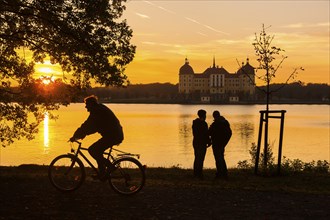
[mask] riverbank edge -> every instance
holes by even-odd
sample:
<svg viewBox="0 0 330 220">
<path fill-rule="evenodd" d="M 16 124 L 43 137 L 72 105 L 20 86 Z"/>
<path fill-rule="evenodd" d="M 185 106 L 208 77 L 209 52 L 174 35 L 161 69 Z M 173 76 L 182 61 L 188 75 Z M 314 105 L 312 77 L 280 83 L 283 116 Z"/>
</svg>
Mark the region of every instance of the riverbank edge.
<svg viewBox="0 0 330 220">
<path fill-rule="evenodd" d="M 234 190 L 270 191 L 279 192 L 287 192 L 314 194 L 319 194 L 330 195 L 330 173 L 301 172 L 297 173 L 283 173 L 280 175 L 270 173 L 259 175 L 255 175 L 252 170 L 237 169 L 233 168 L 229 169 L 229 176 L 228 180 L 214 180 L 215 169 L 204 169 L 204 180 L 194 179 L 192 173 L 194 172 L 190 169 L 186 169 L 175 167 L 170 168 L 152 167 L 146 168 L 147 184 L 149 186 L 158 187 L 162 186 L 171 187 L 191 187 L 200 189 L 203 188 L 212 188 Z M 23 164 L 19 166 L 0 166 L 0 178 L 3 180 L 8 178 L 23 179 L 30 179 L 47 178 L 48 172 L 48 166 L 44 165 L 27 164 Z M 89 177 L 93 174 L 91 168 L 86 168 L 87 177 L 86 182 L 94 181 Z"/>
</svg>

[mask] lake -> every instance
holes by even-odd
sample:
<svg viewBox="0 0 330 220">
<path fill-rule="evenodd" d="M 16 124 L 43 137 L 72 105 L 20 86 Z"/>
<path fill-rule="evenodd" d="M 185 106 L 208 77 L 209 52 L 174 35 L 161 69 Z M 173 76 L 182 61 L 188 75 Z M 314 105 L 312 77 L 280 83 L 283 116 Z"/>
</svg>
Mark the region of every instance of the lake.
<svg viewBox="0 0 330 220">
<path fill-rule="evenodd" d="M 231 124 L 233 135 L 226 149 L 225 157 L 228 167 L 235 167 L 238 161 L 250 159 L 249 151 L 251 144 L 257 142 L 259 125 L 259 111 L 265 109 L 265 105 L 190 105 L 168 104 L 107 104 L 115 113 L 120 120 L 124 129 L 125 139 L 118 149 L 133 153 L 137 153 L 141 155 L 140 161 L 150 167 L 167 167 L 178 166 L 184 168 L 192 168 L 193 159 L 192 136 L 191 126 L 192 120 L 196 118 L 198 109 L 205 109 L 207 113 L 207 124 L 212 124 L 212 111 L 219 110 Z M 81 124 L 88 116 L 88 112 L 84 109 L 84 104 L 72 104 L 67 107 L 62 107 L 58 112 L 59 117 L 56 121 L 46 118 L 40 126 L 40 130 L 33 141 L 21 140 L 5 148 L 1 148 L 0 161 L 0 166 L 14 166 L 24 164 L 31 164 L 48 165 L 55 156 L 70 152 L 70 145 L 67 141 Z M 271 105 L 270 110 L 286 110 L 283 146 L 282 155 L 291 159 L 299 158 L 305 162 L 309 162 L 313 160 L 329 160 L 330 156 L 329 135 L 329 105 Z M 277 157 L 280 119 L 270 119 L 269 134 L 269 139 L 273 148 L 274 156 Z M 215 168 L 212 149 L 208 148 L 204 166 L 208 168 Z M 99 138 L 98 133 L 84 138 L 83 146 L 88 146 Z"/>
</svg>

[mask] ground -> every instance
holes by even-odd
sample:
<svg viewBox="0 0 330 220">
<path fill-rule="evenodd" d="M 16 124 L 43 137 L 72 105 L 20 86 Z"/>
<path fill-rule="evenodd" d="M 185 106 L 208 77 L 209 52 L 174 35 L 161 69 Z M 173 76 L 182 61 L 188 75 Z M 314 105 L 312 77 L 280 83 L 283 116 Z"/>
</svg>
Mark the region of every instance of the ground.
<svg viewBox="0 0 330 220">
<path fill-rule="evenodd" d="M 152 174 L 144 189 L 135 196 L 124 196 L 114 193 L 106 182 L 93 181 L 90 177 L 77 191 L 70 193 L 62 193 L 53 188 L 47 177 L 47 171 L 43 169 L 34 170 L 33 176 L 30 169 L 18 168 L 2 168 L 0 170 L 0 196 L 1 200 L 0 213 L 0 219 L 121 219 L 193 219 L 303 219 L 330 219 L 330 194 L 326 192 L 294 192 L 294 190 L 261 190 L 257 188 L 253 189 L 250 187 L 246 189 L 229 187 L 231 179 L 214 181 L 213 179 L 206 179 L 202 181 L 186 177 L 187 184 L 174 183 L 160 175 L 159 181 L 154 181 L 154 174 Z M 30 173 L 23 175 L 24 171 Z"/>
</svg>

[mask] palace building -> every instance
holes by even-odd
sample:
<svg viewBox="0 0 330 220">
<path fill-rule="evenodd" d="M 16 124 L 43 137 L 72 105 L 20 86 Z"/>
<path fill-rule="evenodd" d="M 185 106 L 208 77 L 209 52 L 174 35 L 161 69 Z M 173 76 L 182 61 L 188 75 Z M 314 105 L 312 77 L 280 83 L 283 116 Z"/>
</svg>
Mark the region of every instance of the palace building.
<svg viewBox="0 0 330 220">
<path fill-rule="evenodd" d="M 240 69 L 235 73 L 230 73 L 223 67 L 216 66 L 214 57 L 213 62 L 213 66 L 209 67 L 202 73 L 195 73 L 193 69 L 190 65 L 188 60 L 186 57 L 184 65 L 179 69 L 179 94 L 186 99 L 204 102 L 235 102 L 254 99 L 255 93 L 255 68 L 250 65 L 248 58 L 245 64 L 243 63 Z"/>
</svg>

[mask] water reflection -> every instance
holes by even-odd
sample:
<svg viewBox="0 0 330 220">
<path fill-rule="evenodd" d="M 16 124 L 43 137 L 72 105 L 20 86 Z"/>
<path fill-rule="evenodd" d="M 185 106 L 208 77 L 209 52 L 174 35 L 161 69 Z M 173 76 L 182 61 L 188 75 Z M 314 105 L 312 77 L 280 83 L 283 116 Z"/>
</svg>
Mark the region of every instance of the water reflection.
<svg viewBox="0 0 330 220">
<path fill-rule="evenodd" d="M 255 139 L 255 129 L 254 118 L 248 115 L 240 116 L 228 117 L 231 127 L 233 131 L 233 136 L 230 142 L 231 148 L 229 148 L 233 151 L 237 151 L 242 152 L 248 151 L 251 145 L 251 143 L 255 142 L 254 137 Z M 178 118 L 179 142 L 179 146 L 182 146 L 181 150 L 185 153 L 190 153 L 192 148 L 192 128 L 191 128 L 194 117 L 192 114 L 180 114 Z M 209 126 L 214 121 L 209 118 L 207 122 Z"/>
<path fill-rule="evenodd" d="M 187 114 L 180 114 L 179 117 L 179 142 L 182 147 L 183 145 L 183 149 L 185 153 L 189 152 L 192 144 L 192 134 L 191 125 L 192 127 L 191 115 Z"/>
<path fill-rule="evenodd" d="M 250 158 L 249 150 L 252 143 L 257 141 L 259 124 L 259 110 L 265 106 L 226 105 L 222 106 L 209 105 L 205 106 L 196 105 L 162 105 L 140 104 L 111 104 L 111 108 L 117 113 L 124 127 L 125 139 L 120 148 L 129 152 L 141 154 L 141 160 L 146 164 L 152 167 L 170 167 L 179 163 L 185 168 L 191 168 L 194 157 L 192 143 L 192 133 L 191 128 L 193 119 L 197 117 L 196 113 L 201 107 L 208 112 L 207 121 L 209 125 L 213 122 L 211 114 L 214 109 L 219 109 L 232 125 L 233 135 L 226 149 L 226 158 L 228 167 L 237 167 L 237 162 Z M 318 106 L 308 105 L 282 105 L 271 107 L 275 109 L 286 109 L 288 113 L 285 120 L 283 151 L 283 156 L 292 159 L 298 158 L 307 162 L 314 160 L 329 160 L 329 127 L 323 124 L 329 121 L 329 106 L 323 105 Z M 12 166 L 19 165 L 24 163 L 49 164 L 49 161 L 60 154 L 66 153 L 68 149 L 67 141 L 68 135 L 72 133 L 88 115 L 83 104 L 79 103 L 60 109 L 59 114 L 60 118 L 53 123 L 46 114 L 37 139 L 30 141 L 22 140 L 16 143 L 18 147 L 9 147 L 1 150 L 1 165 Z M 208 149 L 208 153 L 206 157 L 205 166 L 211 168 L 215 167 L 212 149 Z M 269 137 L 278 138 L 277 121 L 275 121 L 276 127 L 270 126 Z M 97 140 L 99 136 L 91 136 L 84 139 L 84 145 L 88 146 Z"/>
<path fill-rule="evenodd" d="M 239 135 L 240 139 L 246 144 L 250 143 L 251 141 L 253 142 L 254 129 L 254 125 L 252 122 L 244 121 L 240 121 L 242 122 L 234 123 L 232 126 L 235 133 Z"/>
<path fill-rule="evenodd" d="M 47 151 L 49 146 L 49 117 L 47 112 L 45 112 L 44 115 L 44 145 L 45 151 Z"/>
</svg>

